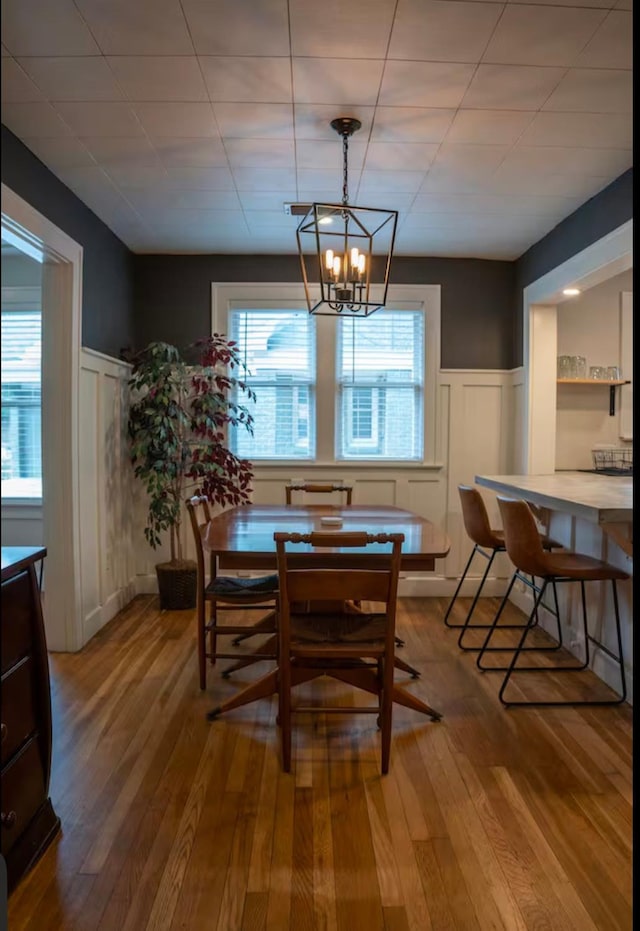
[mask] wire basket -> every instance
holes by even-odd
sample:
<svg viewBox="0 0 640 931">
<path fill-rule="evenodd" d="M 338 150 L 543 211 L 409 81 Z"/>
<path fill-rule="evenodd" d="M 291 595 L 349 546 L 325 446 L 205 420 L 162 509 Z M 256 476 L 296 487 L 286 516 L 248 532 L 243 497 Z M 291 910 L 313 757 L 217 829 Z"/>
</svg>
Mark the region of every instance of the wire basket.
<svg viewBox="0 0 640 931">
<path fill-rule="evenodd" d="M 631 473 L 633 469 L 633 447 L 612 447 L 608 448 L 593 449 L 592 452 L 594 467 L 596 471 Z"/>
</svg>

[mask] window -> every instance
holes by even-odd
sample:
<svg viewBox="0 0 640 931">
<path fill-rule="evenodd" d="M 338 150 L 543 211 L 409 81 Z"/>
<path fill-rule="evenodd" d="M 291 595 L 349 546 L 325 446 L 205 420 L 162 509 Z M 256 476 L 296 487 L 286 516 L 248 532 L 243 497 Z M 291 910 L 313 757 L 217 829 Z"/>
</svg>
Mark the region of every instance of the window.
<svg viewBox="0 0 640 931">
<path fill-rule="evenodd" d="M 306 462 L 313 464 L 401 462 L 435 466 L 436 426 L 436 391 L 439 356 L 439 286 L 396 286 L 390 290 L 394 306 L 363 319 L 308 315 L 301 286 L 277 284 L 230 284 L 213 286 L 213 329 L 234 339 L 249 371 L 245 379 L 256 392 L 257 402 L 249 406 L 254 419 L 254 436 L 243 429 L 232 430 L 229 440 L 232 450 L 256 463 Z"/>
<path fill-rule="evenodd" d="M 238 344 L 239 352 L 246 364 L 247 372 L 242 376 L 257 394 L 257 403 L 248 406 L 255 420 L 253 437 L 243 428 L 233 430 L 230 438 L 232 449 L 237 455 L 250 459 L 312 459 L 315 453 L 315 354 L 314 321 L 305 310 L 297 309 L 231 309 L 229 316 L 229 337 Z"/>
<path fill-rule="evenodd" d="M 381 310 L 367 320 L 337 319 L 337 379 L 338 391 L 337 414 L 338 440 L 337 459 L 367 458 L 405 460 L 421 460 L 423 456 L 423 425 L 424 315 L 422 311 Z"/>
<path fill-rule="evenodd" d="M 1 481 L 3 498 L 42 498 L 41 423 L 41 314 L 39 310 L 3 310 L 1 317 L 2 361 L 1 392 Z"/>
</svg>

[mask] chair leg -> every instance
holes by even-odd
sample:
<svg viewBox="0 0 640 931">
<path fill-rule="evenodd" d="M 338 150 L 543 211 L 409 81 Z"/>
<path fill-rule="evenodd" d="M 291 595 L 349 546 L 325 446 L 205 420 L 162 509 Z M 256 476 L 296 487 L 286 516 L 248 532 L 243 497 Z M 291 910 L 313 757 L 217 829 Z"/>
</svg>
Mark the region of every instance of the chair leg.
<svg viewBox="0 0 640 931">
<path fill-rule="evenodd" d="M 210 664 L 214 667 L 216 660 L 217 637 L 216 633 L 217 615 L 217 606 L 215 602 L 211 601 L 210 604 L 209 627 L 209 652 Z"/>
<path fill-rule="evenodd" d="M 270 659 L 270 657 L 263 655 L 273 650 L 273 658 L 276 659 L 277 638 L 276 635 L 272 635 L 259 650 L 261 655 L 257 656 L 249 655 L 238 660 L 224 670 L 221 674 L 222 678 L 227 679 L 233 673 L 247 666 Z"/>
<path fill-rule="evenodd" d="M 280 661 L 279 674 L 279 713 L 281 733 L 282 761 L 283 771 L 289 773 L 291 769 L 291 729 L 292 725 L 291 718 L 291 673 L 290 658 L 284 662 Z"/>
<path fill-rule="evenodd" d="M 516 649 L 513 645 L 501 647 L 489 646 L 489 642 L 496 629 L 503 630 L 513 629 L 520 630 L 527 628 L 532 629 L 538 625 L 539 616 L 538 611 L 540 606 L 546 608 L 556 619 L 558 635 L 556 644 L 552 646 L 522 646 L 519 652 L 554 652 L 562 648 L 562 634 L 560 622 L 556 583 L 554 579 L 550 580 L 554 595 L 554 610 L 542 603 L 542 599 L 535 597 L 539 591 L 535 583 L 535 578 L 531 577 L 530 583 L 517 570 L 513 575 L 509 586 L 483 644 L 480 648 L 466 648 L 479 650 L 479 654 L 476 659 L 476 665 L 481 671 L 504 672 L 508 670 L 509 666 L 482 666 L 482 658 L 486 652 L 509 652 Z M 534 603 L 532 619 L 528 619 L 524 624 L 500 625 L 498 628 L 498 621 L 516 579 L 520 579 L 531 587 L 534 593 Z M 539 671 L 539 666 L 524 667 L 520 666 L 517 671 Z M 543 588 L 548 584 L 545 582 Z"/>
<path fill-rule="evenodd" d="M 393 695 L 393 664 L 385 661 L 383 665 L 382 699 L 381 704 L 380 722 L 381 732 L 381 771 L 383 775 L 388 773 L 389 769 L 392 729 Z"/>
<path fill-rule="evenodd" d="M 588 628 L 585 587 L 584 580 L 580 580 L 584 636 L 585 640 L 585 658 L 583 662 L 573 666 L 533 667 L 516 667 L 516 663 L 529 630 L 534 626 L 537 608 L 541 602 L 548 580 L 545 579 L 520 641 L 513 655 L 499 691 L 499 699 L 505 707 L 524 706 L 565 706 L 570 705 L 603 706 L 622 704 L 626 698 L 626 681 L 625 677 L 616 582 L 612 579 L 615 623 L 616 627 L 618 654 L 614 654 L 589 635 Z M 617 698 L 601 700 L 591 699 L 546 700 L 506 700 L 504 694 L 512 673 L 529 671 L 544 672 L 583 672 L 589 664 L 589 640 L 594 641 L 618 663 L 620 669 L 622 693 Z M 559 581 L 577 581 L 569 579 L 562 579 Z"/>
<path fill-rule="evenodd" d="M 464 622 L 461 626 L 461 630 L 458 639 L 458 645 L 461 649 L 466 650 L 474 649 L 465 647 L 462 642 L 466 633 L 470 626 L 470 621 L 481 593 L 490 569 L 494 560 L 497 550 L 493 549 L 488 559 L 486 567 Z M 492 625 L 471 625 L 476 628 L 485 628 Z"/>
<path fill-rule="evenodd" d="M 199 596 L 197 608 L 197 640 L 198 656 L 199 678 L 199 687 L 203 692 L 206 688 L 206 641 L 205 618 L 205 607 L 204 602 Z"/>
<path fill-rule="evenodd" d="M 470 567 L 474 556 L 478 548 L 477 543 L 473 548 L 470 555 L 464 570 L 461 576 L 453 596 L 450 602 L 444 617 L 444 622 L 446 626 L 452 628 L 461 626 L 462 625 L 449 624 L 448 619 L 454 604 L 457 599 L 459 593 L 468 571 Z"/>
</svg>

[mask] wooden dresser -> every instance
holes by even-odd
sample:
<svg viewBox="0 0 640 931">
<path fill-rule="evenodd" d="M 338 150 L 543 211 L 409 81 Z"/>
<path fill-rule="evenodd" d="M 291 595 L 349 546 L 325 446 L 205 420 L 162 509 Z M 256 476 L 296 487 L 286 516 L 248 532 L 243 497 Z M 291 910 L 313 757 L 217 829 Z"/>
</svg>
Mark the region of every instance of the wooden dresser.
<svg viewBox="0 0 640 931">
<path fill-rule="evenodd" d="M 2 593 L 0 622 L 1 652 L 0 708 L 1 712 L 0 775 L 1 787 L 0 850 L 6 861 L 9 893 L 20 878 L 35 862 L 59 830 L 60 822 L 48 797 L 52 746 L 50 687 L 45 634 L 35 564 L 44 558 L 46 551 L 43 547 L 2 547 L 1 578 Z"/>
</svg>

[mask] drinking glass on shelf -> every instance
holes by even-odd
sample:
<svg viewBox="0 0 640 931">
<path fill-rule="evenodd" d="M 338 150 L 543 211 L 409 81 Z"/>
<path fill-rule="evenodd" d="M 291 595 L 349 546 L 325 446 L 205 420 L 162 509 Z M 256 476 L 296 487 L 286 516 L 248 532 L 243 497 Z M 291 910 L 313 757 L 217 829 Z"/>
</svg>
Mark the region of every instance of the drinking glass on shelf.
<svg viewBox="0 0 640 931">
<path fill-rule="evenodd" d="M 606 369 L 606 379 L 610 381 L 617 381 L 621 379 L 620 368 L 619 366 L 608 366 Z"/>
<path fill-rule="evenodd" d="M 575 375 L 572 377 L 583 379 L 587 377 L 587 368 L 586 357 L 582 356 L 575 356 Z"/>
<path fill-rule="evenodd" d="M 557 377 L 563 379 L 572 378 L 571 371 L 572 367 L 571 360 L 571 356 L 567 355 L 561 355 L 557 357 Z"/>
<path fill-rule="evenodd" d="M 603 366 L 591 366 L 589 370 L 589 378 L 596 380 L 605 380 L 607 377 L 607 369 Z"/>
</svg>

